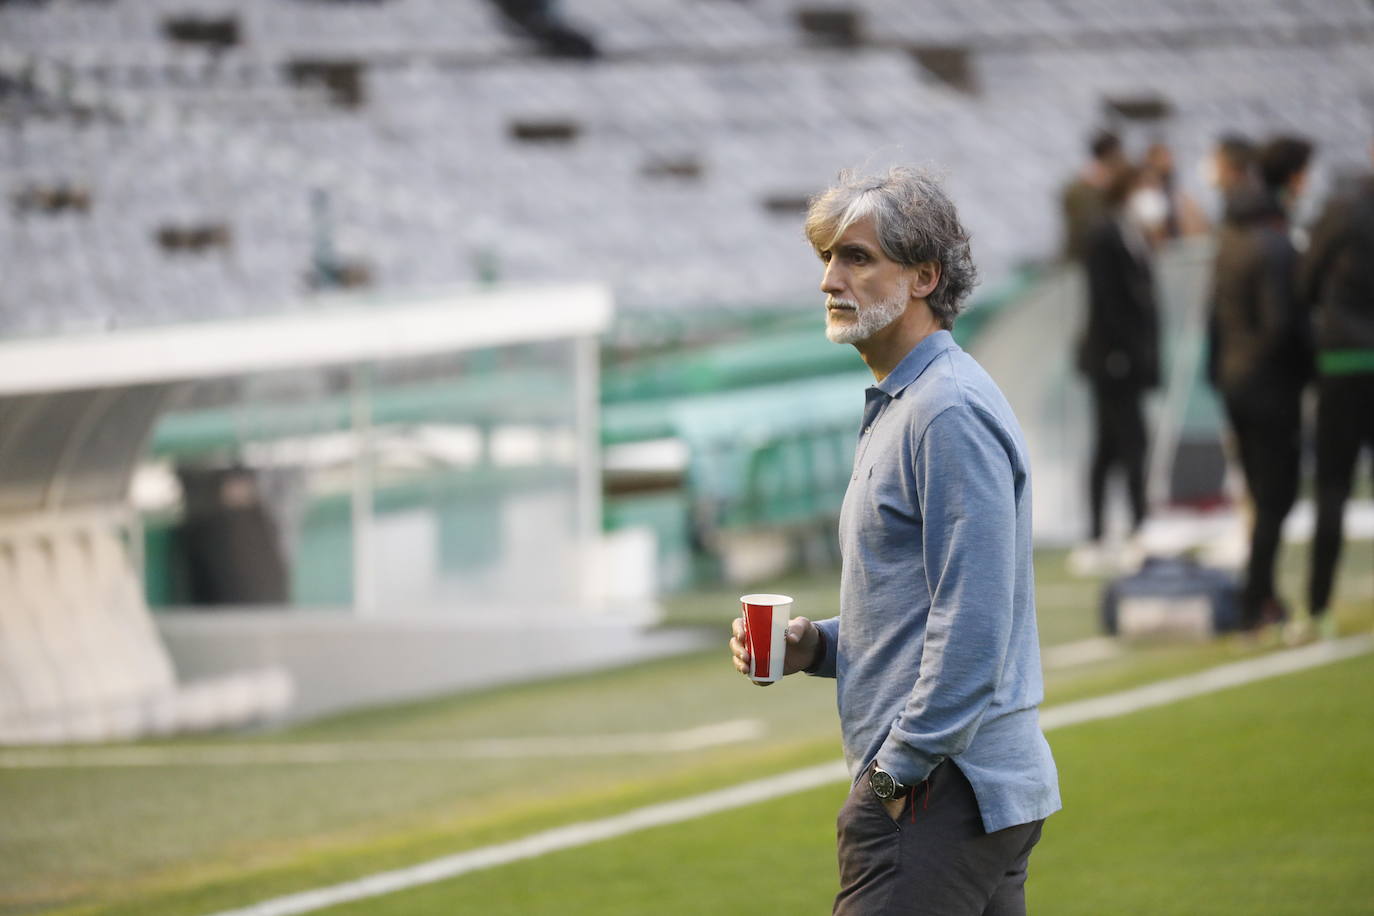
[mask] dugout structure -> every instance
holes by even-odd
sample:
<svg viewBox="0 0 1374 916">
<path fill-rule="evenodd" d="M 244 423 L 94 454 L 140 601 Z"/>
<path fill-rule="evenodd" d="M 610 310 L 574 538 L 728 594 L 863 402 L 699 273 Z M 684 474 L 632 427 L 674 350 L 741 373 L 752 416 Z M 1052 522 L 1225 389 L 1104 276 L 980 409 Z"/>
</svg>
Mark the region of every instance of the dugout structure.
<svg viewBox="0 0 1374 916">
<path fill-rule="evenodd" d="M 43 743 L 129 738 L 293 716 L 593 664 L 632 646 L 645 609 L 619 616 L 607 610 L 601 557 L 597 339 L 613 314 L 610 293 L 592 285 L 429 293 L 401 300 L 329 295 L 295 314 L 0 342 L 0 743 Z M 302 502 L 344 504 L 345 524 L 311 550 L 334 557 L 335 602 L 301 602 L 298 583 L 282 604 L 150 611 L 145 586 L 145 516 L 134 503 L 134 483 L 161 459 L 149 446 L 168 417 L 181 417 L 183 457 L 187 424 L 199 428 L 242 391 L 267 391 L 271 422 L 245 423 L 262 405 L 233 412 L 240 436 L 214 444 L 214 459 L 248 472 L 281 470 L 285 455 L 334 455 L 292 468 Z M 495 514 L 430 519 L 413 499 L 402 524 L 390 524 L 386 495 L 396 479 L 397 450 L 405 481 L 473 476 Z M 302 378 L 328 378 L 342 398 L 273 396 Z M 420 554 L 454 552 L 439 536 L 455 528 L 459 545 L 481 546 L 480 560 L 447 564 Z M 435 385 L 437 367 L 459 366 L 486 385 Z M 417 449 L 416 441 L 472 444 L 464 461 L 452 459 L 453 448 Z M 301 546 L 279 530 L 293 580 Z M 400 588 L 392 570 L 398 545 L 409 579 Z M 425 407 L 415 407 L 416 379 L 430 393 Z M 508 553 L 527 544 L 514 569 Z M 557 393 L 541 403 L 535 390 Z"/>
</svg>

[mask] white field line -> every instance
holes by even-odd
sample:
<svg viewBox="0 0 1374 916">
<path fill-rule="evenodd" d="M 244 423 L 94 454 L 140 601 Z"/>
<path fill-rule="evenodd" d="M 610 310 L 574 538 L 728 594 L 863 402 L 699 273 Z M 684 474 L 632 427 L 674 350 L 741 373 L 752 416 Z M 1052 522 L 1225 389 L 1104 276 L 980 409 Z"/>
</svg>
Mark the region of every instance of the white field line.
<svg viewBox="0 0 1374 916">
<path fill-rule="evenodd" d="M 475 849 L 401 869 L 378 873 L 361 879 L 281 897 L 243 908 L 219 913 L 214 916 L 287 916 L 390 893 L 565 849 L 586 845 L 655 827 L 681 822 L 832 784 L 848 777 L 842 760 L 679 800 L 637 809 L 613 817 L 556 828 L 507 843 Z"/>
<path fill-rule="evenodd" d="M 437 741 L 319 743 L 148 747 L 15 749 L 0 752 L 0 769 L 183 766 L 233 766 L 263 764 L 313 764 L 359 762 L 538 758 L 686 752 L 724 744 L 756 740 L 765 733 L 764 723 L 753 719 L 727 721 L 674 732 L 498 738 L 451 742 Z"/>
<path fill-rule="evenodd" d="M 1121 644 L 1117 639 L 1107 636 L 1099 636 L 1075 642 L 1047 647 L 1042 650 L 1042 664 L 1045 669 L 1051 670 L 1113 659 L 1124 653 Z"/>
<path fill-rule="evenodd" d="M 1374 635 L 1367 634 L 1329 642 L 1318 642 L 1301 648 L 1267 654 L 1253 659 L 1222 665 L 1193 674 L 1178 677 L 1107 695 L 1055 706 L 1041 711 L 1041 726 L 1046 730 L 1124 715 L 1260 680 L 1291 673 L 1361 655 L 1374 649 Z"/>
<path fill-rule="evenodd" d="M 850 779 L 843 761 L 835 761 L 683 799 L 633 810 L 616 816 L 564 826 L 505 843 L 472 850 L 330 886 L 275 898 L 251 906 L 216 913 L 211 916 L 291 916 L 453 878 L 475 871 L 495 867 L 660 826 L 683 822 Z M 1118 716 L 1361 655 L 1374 649 L 1374 636 L 1365 635 L 1262 656 L 1107 696 L 1052 707 L 1042 712 L 1041 721 L 1045 730 Z"/>
</svg>

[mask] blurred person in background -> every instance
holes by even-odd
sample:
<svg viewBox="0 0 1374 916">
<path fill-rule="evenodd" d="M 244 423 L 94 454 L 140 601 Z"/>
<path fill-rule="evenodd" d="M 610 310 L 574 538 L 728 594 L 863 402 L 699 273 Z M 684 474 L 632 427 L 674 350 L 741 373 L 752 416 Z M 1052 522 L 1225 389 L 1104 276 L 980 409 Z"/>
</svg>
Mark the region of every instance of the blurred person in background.
<svg viewBox="0 0 1374 916">
<path fill-rule="evenodd" d="M 1126 167 L 1117 174 L 1106 192 L 1107 214 L 1089 239 L 1086 260 L 1088 288 L 1087 321 L 1077 347 L 1077 366 L 1090 385 L 1094 410 L 1094 442 L 1089 472 L 1090 526 L 1089 541 L 1075 549 L 1068 558 L 1072 570 L 1083 575 L 1135 564 L 1141 550 L 1132 542 L 1117 556 L 1104 544 L 1107 483 L 1114 469 L 1124 472 L 1129 498 L 1132 536 L 1138 532 L 1146 517 L 1145 462 L 1148 443 L 1142 404 L 1145 393 L 1159 384 L 1159 320 L 1154 288 L 1151 237 L 1159 232 L 1166 214 L 1158 192 L 1141 169 Z"/>
<path fill-rule="evenodd" d="M 1268 141 L 1257 154 L 1258 186 L 1240 189 L 1230 198 L 1226 221 L 1218 235 L 1211 294 L 1216 320 L 1216 386 L 1221 395 L 1254 510 L 1245 582 L 1241 597 L 1243 626 L 1251 630 L 1288 619 L 1288 610 L 1275 591 L 1274 570 L 1283 522 L 1297 497 L 1301 464 L 1301 397 L 1312 372 L 1312 347 L 1307 319 L 1296 295 L 1298 256 L 1290 236 L 1290 214 L 1305 185 L 1312 147 L 1304 138 L 1282 136 Z"/>
<path fill-rule="evenodd" d="M 1091 159 L 1081 171 L 1064 189 L 1061 200 L 1064 228 L 1063 257 L 1070 262 L 1081 263 L 1086 255 L 1089 237 L 1106 216 L 1105 191 L 1115 175 L 1128 165 L 1119 136 L 1107 131 L 1101 131 L 1094 136 L 1090 144 Z"/>
<path fill-rule="evenodd" d="M 1166 205 L 1166 214 L 1159 233 L 1159 239 L 1171 239 L 1205 233 L 1209 228 L 1207 217 L 1198 203 L 1177 185 L 1173 153 L 1169 146 L 1162 141 L 1154 141 L 1148 147 L 1142 162 L 1146 183 L 1158 189 Z"/>
<path fill-rule="evenodd" d="M 1257 188 L 1258 182 L 1255 176 L 1255 148 L 1252 142 L 1239 134 L 1229 133 L 1219 137 L 1208 165 L 1208 181 L 1217 190 L 1220 200 L 1219 226 L 1224 227 L 1230 221 L 1229 204 L 1234 195 Z M 1216 388 L 1219 345 L 1215 302 L 1210 302 L 1209 306 L 1206 347 L 1206 371 L 1209 382 Z"/>
<path fill-rule="evenodd" d="M 1208 182 L 1215 187 L 1221 198 L 1221 213 L 1224 217 L 1226 201 L 1236 192 L 1256 182 L 1254 168 L 1256 151 L 1253 143 L 1241 134 L 1227 133 L 1218 138 L 1208 166 Z"/>
<path fill-rule="evenodd" d="M 1334 635 L 1334 621 L 1327 612 L 1342 543 L 1344 509 L 1362 446 L 1374 447 L 1374 175 L 1369 175 L 1352 195 L 1333 198 L 1315 226 L 1300 269 L 1300 297 L 1314 315 L 1318 402 L 1316 426 L 1316 490 L 1317 516 L 1308 592 L 1310 620 L 1296 621 L 1291 635 L 1303 640 L 1314 630 L 1328 636 Z"/>
<path fill-rule="evenodd" d="M 841 572 L 840 615 L 814 623 L 802 616 L 790 621 L 784 670 L 835 678 L 846 759 L 855 782 L 837 821 L 840 886 L 833 912 L 841 914 L 928 914 L 932 916 L 1022 916 L 1028 859 L 1047 817 L 1060 807 L 1056 766 L 1037 719 L 1043 692 L 1032 579 L 1031 494 L 1027 449 L 1016 418 L 990 376 L 956 344 L 949 331 L 976 277 L 965 230 L 941 186 L 924 172 L 899 167 L 875 178 L 848 174 L 811 202 L 806 232 L 822 261 L 828 339 L 856 347 L 877 380 L 866 392 L 863 426 L 840 519 Z M 735 667 L 747 676 L 749 658 L 738 619 L 730 645 Z"/>
</svg>

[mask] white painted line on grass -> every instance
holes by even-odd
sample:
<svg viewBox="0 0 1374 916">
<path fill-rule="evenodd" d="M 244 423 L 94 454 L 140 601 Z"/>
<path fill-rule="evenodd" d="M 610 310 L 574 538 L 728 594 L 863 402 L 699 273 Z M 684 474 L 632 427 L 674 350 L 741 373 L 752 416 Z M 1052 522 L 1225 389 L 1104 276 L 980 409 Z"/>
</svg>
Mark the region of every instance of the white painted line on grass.
<svg viewBox="0 0 1374 916">
<path fill-rule="evenodd" d="M 209 745 L 149 747 L 11 749 L 0 751 L 0 769 L 183 766 L 227 766 L 285 764 L 324 764 L 358 762 L 406 762 L 451 760 L 536 758 L 543 759 L 603 755 L 675 753 L 758 739 L 766 731 L 763 721 L 749 719 L 715 723 L 674 732 L 496 738 L 454 742 L 435 741 Z"/>
<path fill-rule="evenodd" d="M 1335 641 L 1315 643 L 1301 648 L 1268 654 L 1255 658 L 1214 667 L 1197 673 L 1178 677 L 1107 695 L 1059 705 L 1041 710 L 1041 726 L 1046 730 L 1120 716 L 1241 685 L 1338 661 L 1366 653 L 1374 649 L 1374 636 L 1363 635 Z"/>
<path fill-rule="evenodd" d="M 272 899 L 251 906 L 216 913 L 211 916 L 291 916 L 457 877 L 464 874 L 585 845 L 660 826 L 682 822 L 850 779 L 843 761 L 835 761 L 683 799 L 637 809 L 616 816 L 559 827 L 507 843 L 480 848 L 351 881 Z M 1374 636 L 1365 635 L 1272 654 L 1106 696 L 1052 707 L 1042 712 L 1041 723 L 1046 730 L 1117 716 L 1357 656 L 1374 650 Z"/>
<path fill-rule="evenodd" d="M 443 880 L 471 872 L 605 840 L 659 826 L 685 821 L 832 784 L 848 777 L 843 761 L 837 761 L 671 802 L 636 809 L 617 816 L 555 828 L 511 842 L 484 847 L 352 881 L 265 901 L 248 907 L 222 912 L 215 916 L 290 916 Z"/>
<path fill-rule="evenodd" d="M 1064 668 L 1112 659 L 1120 656 L 1123 652 L 1120 642 L 1115 637 L 1101 636 L 1070 643 L 1051 646 L 1042 650 L 1042 665 L 1047 670 Z"/>
</svg>

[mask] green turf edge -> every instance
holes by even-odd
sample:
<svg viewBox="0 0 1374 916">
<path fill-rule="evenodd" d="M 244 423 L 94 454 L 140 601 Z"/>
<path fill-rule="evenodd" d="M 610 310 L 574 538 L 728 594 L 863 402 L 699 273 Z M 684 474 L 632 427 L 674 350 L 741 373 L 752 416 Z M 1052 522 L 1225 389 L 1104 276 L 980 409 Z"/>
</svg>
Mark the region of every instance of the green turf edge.
<svg viewBox="0 0 1374 916">
<path fill-rule="evenodd" d="M 290 842 L 300 850 L 285 857 L 272 845 L 260 851 L 267 866 L 248 861 L 166 869 L 129 882 L 107 900 L 56 908 L 18 908 L 19 900 L 0 908 L 3 913 L 41 912 L 55 916 L 159 916 L 213 911 L 352 878 L 518 837 L 568 823 L 611 815 L 643 805 L 740 783 L 741 764 L 734 761 L 704 765 L 692 775 L 665 779 L 648 777 L 620 783 L 613 788 L 553 798 L 540 797 L 495 814 L 453 820 L 438 826 L 397 825 L 387 832 L 362 838 L 351 832 L 319 837 L 308 843 Z M 1127 650 L 1126 657 L 1085 666 L 1051 676 L 1047 692 L 1047 706 L 1103 694 L 1264 654 L 1275 646 L 1233 637 L 1206 644 L 1145 646 Z M 840 749 L 828 739 L 745 756 L 749 770 L 762 775 L 835 759 Z M 336 726 L 361 727 L 374 713 L 363 711 L 320 726 L 321 731 L 332 732 Z M 476 702 L 478 698 L 466 696 L 412 705 L 415 711 L 428 711 L 436 705 Z M 484 692 L 486 696 L 528 693 L 549 685 L 524 685 Z"/>
<path fill-rule="evenodd" d="M 1045 837 L 1033 858 L 1028 894 L 1031 912 L 1061 916 L 1225 916 L 1242 912 L 1250 916 L 1361 916 L 1370 912 L 1367 872 L 1374 855 L 1374 784 L 1367 765 L 1374 754 L 1374 718 L 1367 698 L 1374 694 L 1374 658 L 1366 656 L 1051 734 L 1067 806 L 1047 823 Z M 321 910 L 322 916 L 418 916 L 478 912 L 486 916 L 607 916 L 824 912 L 835 889 L 833 835 L 828 826 L 845 793 L 841 784 L 408 890 Z"/>
<path fill-rule="evenodd" d="M 417 831 L 384 824 L 381 835 L 359 840 L 357 831 L 326 835 L 310 841 L 289 841 L 301 851 L 274 859 L 273 866 L 254 867 L 252 862 L 207 866 L 183 866 L 156 872 L 124 883 L 119 891 L 109 895 L 102 887 L 73 887 L 73 893 L 103 893 L 109 900 L 54 909 L 51 898 L 27 906 L 14 898 L 0 904 L 0 913 L 88 914 L 162 912 L 148 908 L 175 899 L 197 899 L 202 896 L 194 885 L 204 882 L 205 892 L 218 898 L 253 879 L 239 879 L 245 874 L 266 876 L 279 894 L 299 886 L 312 886 L 459 850 L 487 842 L 500 842 L 489 833 L 469 834 L 467 830 L 483 831 L 489 821 L 511 822 L 508 817 L 485 815 Z M 1047 700 L 1051 705 L 1134 686 L 1147 680 L 1178 675 L 1251 656 L 1273 647 L 1230 638 L 1197 646 L 1140 646 L 1129 649 L 1127 662 L 1104 662 L 1049 674 Z M 369 709 L 333 717 L 290 731 L 290 740 L 316 739 L 334 734 L 365 732 L 380 723 L 395 724 L 397 716 L 426 715 L 437 709 L 453 709 L 511 695 L 520 695 L 621 673 L 613 670 L 493 689 L 402 706 Z M 655 783 L 659 788 L 628 785 L 566 799 L 552 807 L 542 801 L 523 806 L 513 815 L 527 832 L 583 818 L 567 811 L 569 805 L 603 815 L 610 812 L 616 798 L 641 796 L 663 799 L 673 791 L 669 783 Z M 1339 597 L 1336 607 L 1344 632 L 1367 630 L 1374 621 L 1374 607 L 1360 595 Z M 1358 576 L 1369 573 L 1363 561 L 1368 543 L 1350 543 L 1342 563 Z M 1036 564 L 1053 572 L 1039 578 L 1052 581 L 1062 578 L 1052 551 L 1046 562 Z M 264 733 L 248 740 L 279 741 L 280 733 Z M 820 752 L 820 759 L 834 758 L 839 749 L 827 743 L 830 753 Z M 1080 593 L 1092 583 L 1064 581 Z M 682 657 L 687 665 L 708 652 Z M 1300 558 L 1289 555 L 1287 565 L 1295 565 Z M 176 743 L 197 743 L 195 739 L 179 739 Z M 281 853 L 274 844 L 264 851 Z M 1346 575 L 1341 585 L 1350 585 L 1351 577 Z M 815 583 L 818 594 L 826 586 Z"/>
<path fill-rule="evenodd" d="M 570 823 L 606 817 L 645 806 L 739 784 L 745 775 L 762 776 L 835 760 L 839 752 L 833 741 L 827 739 L 736 757 L 727 763 L 711 763 L 686 775 L 666 779 L 649 774 L 623 781 L 610 789 L 573 795 L 538 796 L 494 814 L 454 821 L 420 831 L 405 830 L 364 840 L 320 838 L 289 859 L 265 867 L 246 862 L 168 869 L 129 883 L 108 900 L 41 910 L 48 916 L 181 916 L 243 906 L 265 899 L 351 879 L 521 837 Z M 6 906 L 1 912 L 23 912 Z"/>
</svg>

